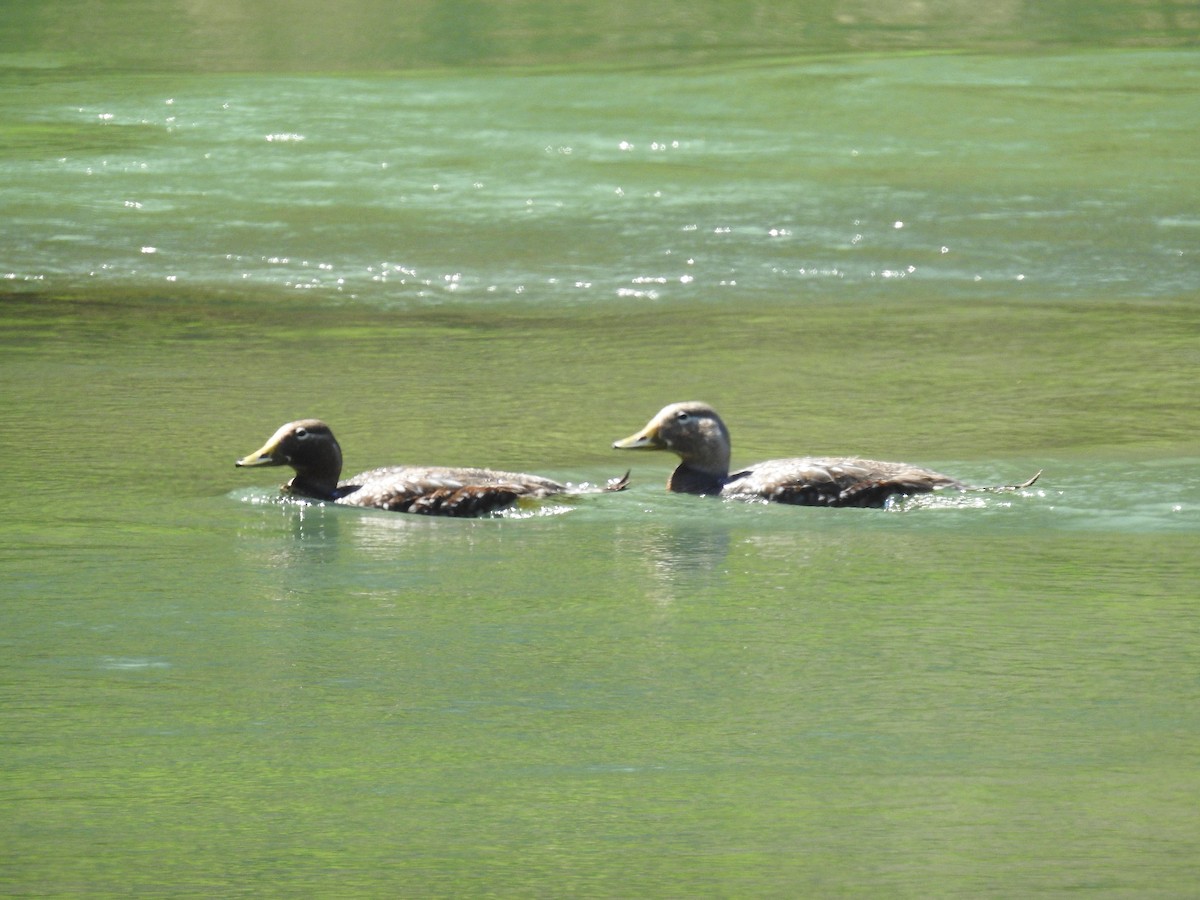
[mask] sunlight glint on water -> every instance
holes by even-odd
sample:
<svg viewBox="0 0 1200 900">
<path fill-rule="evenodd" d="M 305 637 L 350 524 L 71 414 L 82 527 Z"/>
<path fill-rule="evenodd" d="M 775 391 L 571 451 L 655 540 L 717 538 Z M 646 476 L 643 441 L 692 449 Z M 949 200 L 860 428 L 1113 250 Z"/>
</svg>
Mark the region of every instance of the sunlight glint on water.
<svg viewBox="0 0 1200 900">
<path fill-rule="evenodd" d="M 72 86 L 58 120 L 95 146 L 59 156 L 49 179 L 41 162 L 12 175 L 22 193 L 26 267 L 7 273 L 13 282 L 210 286 L 239 292 L 283 288 L 381 305 L 518 298 L 532 302 L 601 302 L 618 297 L 698 301 L 845 289 L 844 283 L 875 291 L 902 280 L 934 281 L 945 292 L 1062 295 L 1081 282 L 1142 296 L 1172 295 L 1195 277 L 1179 232 L 1154 223 L 1183 213 L 1156 184 L 1136 195 L 1110 188 L 1068 194 L 1082 159 L 1070 146 L 1078 129 L 1042 100 L 1046 91 L 1067 92 L 1087 115 L 1105 112 L 1103 84 L 1077 84 L 1075 60 L 943 57 L 933 91 L 956 125 L 949 134 L 920 125 L 901 134 L 870 123 L 876 108 L 912 120 L 927 99 L 899 78 L 890 89 L 880 82 L 897 67 L 877 60 L 800 63 L 793 69 L 745 70 L 715 76 L 663 73 L 628 76 L 642 107 L 634 115 L 604 83 L 615 76 L 358 79 L 188 82 L 105 99 L 105 81 Z M 1188 110 L 1157 103 L 1115 125 L 1118 151 L 1087 157 L 1092 183 L 1117 185 L 1139 150 L 1165 155 Z M 764 139 L 758 117 L 790 109 L 801 126 Z M 1088 64 L 1112 91 L 1133 90 L 1137 82 L 1126 71 Z M 87 220 L 55 221 L 54 203 L 89 209 Z M 568 102 L 598 92 L 611 98 L 608 108 Z M 192 233 L 188 221 L 220 220 L 220 227 Z M 1034 171 L 1048 190 L 1008 173 Z M 726 110 L 727 90 L 747 101 L 737 110 Z M 468 238 L 478 248 L 469 261 L 456 252 Z M 1104 218 L 1112 223 L 1111 237 L 1093 233 Z M 997 135 L 1021 122 L 1011 141 Z M 1154 279 L 1130 279 L 1150 266 Z"/>
</svg>

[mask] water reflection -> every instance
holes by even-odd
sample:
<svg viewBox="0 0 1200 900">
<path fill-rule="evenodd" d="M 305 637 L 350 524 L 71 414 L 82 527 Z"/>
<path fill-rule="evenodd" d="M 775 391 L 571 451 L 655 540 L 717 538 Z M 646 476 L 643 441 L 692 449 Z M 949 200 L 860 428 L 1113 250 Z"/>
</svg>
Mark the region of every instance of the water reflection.
<svg viewBox="0 0 1200 900">
<path fill-rule="evenodd" d="M 266 569 L 304 572 L 312 567 L 331 564 L 337 560 L 340 548 L 344 546 L 341 536 L 341 517 L 323 503 L 265 493 L 257 489 L 246 489 L 235 492 L 236 498 L 255 507 L 261 514 L 240 526 L 237 541 L 238 548 L 252 557 L 258 557 Z"/>
<path fill-rule="evenodd" d="M 662 522 L 648 516 L 643 520 L 620 526 L 615 536 L 618 557 L 640 567 L 650 586 L 647 598 L 663 607 L 722 588 L 728 576 L 728 557 L 732 539 L 729 528 L 695 519 L 671 518 Z"/>
</svg>

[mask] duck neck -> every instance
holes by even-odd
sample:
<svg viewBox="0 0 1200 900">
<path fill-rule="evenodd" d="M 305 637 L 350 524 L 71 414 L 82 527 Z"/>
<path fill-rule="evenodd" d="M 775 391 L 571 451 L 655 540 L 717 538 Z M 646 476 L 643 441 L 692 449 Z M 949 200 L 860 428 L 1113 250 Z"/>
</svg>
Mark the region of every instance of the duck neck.
<svg viewBox="0 0 1200 900">
<path fill-rule="evenodd" d="M 290 481 L 284 487 L 287 492 L 295 495 L 320 500 L 334 500 L 337 496 L 337 477 L 330 478 L 323 476 L 319 476 L 309 473 L 298 474 Z"/>
<path fill-rule="evenodd" d="M 686 462 L 680 464 L 671 475 L 667 486 L 669 491 L 690 494 L 719 494 L 726 478 L 721 474 L 702 470 L 691 466 Z"/>
<path fill-rule="evenodd" d="M 287 490 L 294 494 L 320 500 L 335 500 L 339 494 L 338 485 L 342 467 L 342 458 L 340 448 L 336 441 L 330 440 L 314 445 L 300 458 L 293 458 L 290 462 L 296 472 L 295 476 L 286 486 Z"/>
</svg>

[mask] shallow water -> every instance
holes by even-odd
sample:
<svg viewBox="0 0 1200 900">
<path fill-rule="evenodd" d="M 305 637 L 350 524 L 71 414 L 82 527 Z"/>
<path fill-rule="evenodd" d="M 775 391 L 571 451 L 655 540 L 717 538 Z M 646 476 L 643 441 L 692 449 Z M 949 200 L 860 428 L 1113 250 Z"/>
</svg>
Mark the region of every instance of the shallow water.
<svg viewBox="0 0 1200 900">
<path fill-rule="evenodd" d="M 557 6 L 475 44 L 356 39 L 309 13 L 285 24 L 220 6 L 157 7 L 146 28 L 205 19 L 158 45 L 138 40 L 138 6 L 118 3 L 95 29 L 62 29 L 75 7 L 48 3 L 0 58 L 0 186 L 6 205 L 0 266 L 0 438 L 7 489 L 0 498 L 2 782 L 0 889 L 14 894 L 664 896 L 1190 894 L 1200 873 L 1196 587 L 1200 462 L 1197 452 L 1196 58 L 1185 6 L 1121 4 L 1046 12 L 1036 28 L 1016 7 L 960 18 L 953 34 L 891 6 L 832 5 L 785 54 L 781 15 L 758 9 L 721 42 L 710 10 L 666 41 L 638 30 L 642 8 L 608 41 L 662 50 L 633 67 L 605 53 L 596 21 L 579 18 L 572 42 Z M 1027 491 L 917 499 L 881 511 L 784 508 L 666 495 L 667 457 L 610 450 L 667 401 L 709 399 L 732 427 L 735 464 L 779 455 L 845 453 L 907 459 L 982 485 L 1043 478 Z M 493 520 L 444 521 L 280 500 L 281 471 L 233 468 L 283 421 L 317 414 L 332 423 L 352 471 L 395 462 L 495 465 L 593 484 L 633 467 L 629 491 L 525 506 Z"/>
</svg>

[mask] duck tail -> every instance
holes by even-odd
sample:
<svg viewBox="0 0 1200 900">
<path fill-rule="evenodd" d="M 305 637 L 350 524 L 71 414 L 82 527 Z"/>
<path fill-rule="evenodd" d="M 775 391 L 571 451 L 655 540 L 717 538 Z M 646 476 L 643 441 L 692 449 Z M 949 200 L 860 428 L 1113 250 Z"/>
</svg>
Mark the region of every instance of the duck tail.
<svg viewBox="0 0 1200 900">
<path fill-rule="evenodd" d="M 981 489 L 990 492 L 1010 492 L 1022 490 L 1030 487 L 1038 481 L 1044 470 L 1038 470 L 1032 477 L 1022 483 L 1010 485 L 989 486 Z"/>
<path fill-rule="evenodd" d="M 622 476 L 612 478 L 607 481 L 603 489 L 604 492 L 617 492 L 625 490 L 628 486 L 630 481 L 631 470 L 627 470 Z"/>
</svg>

